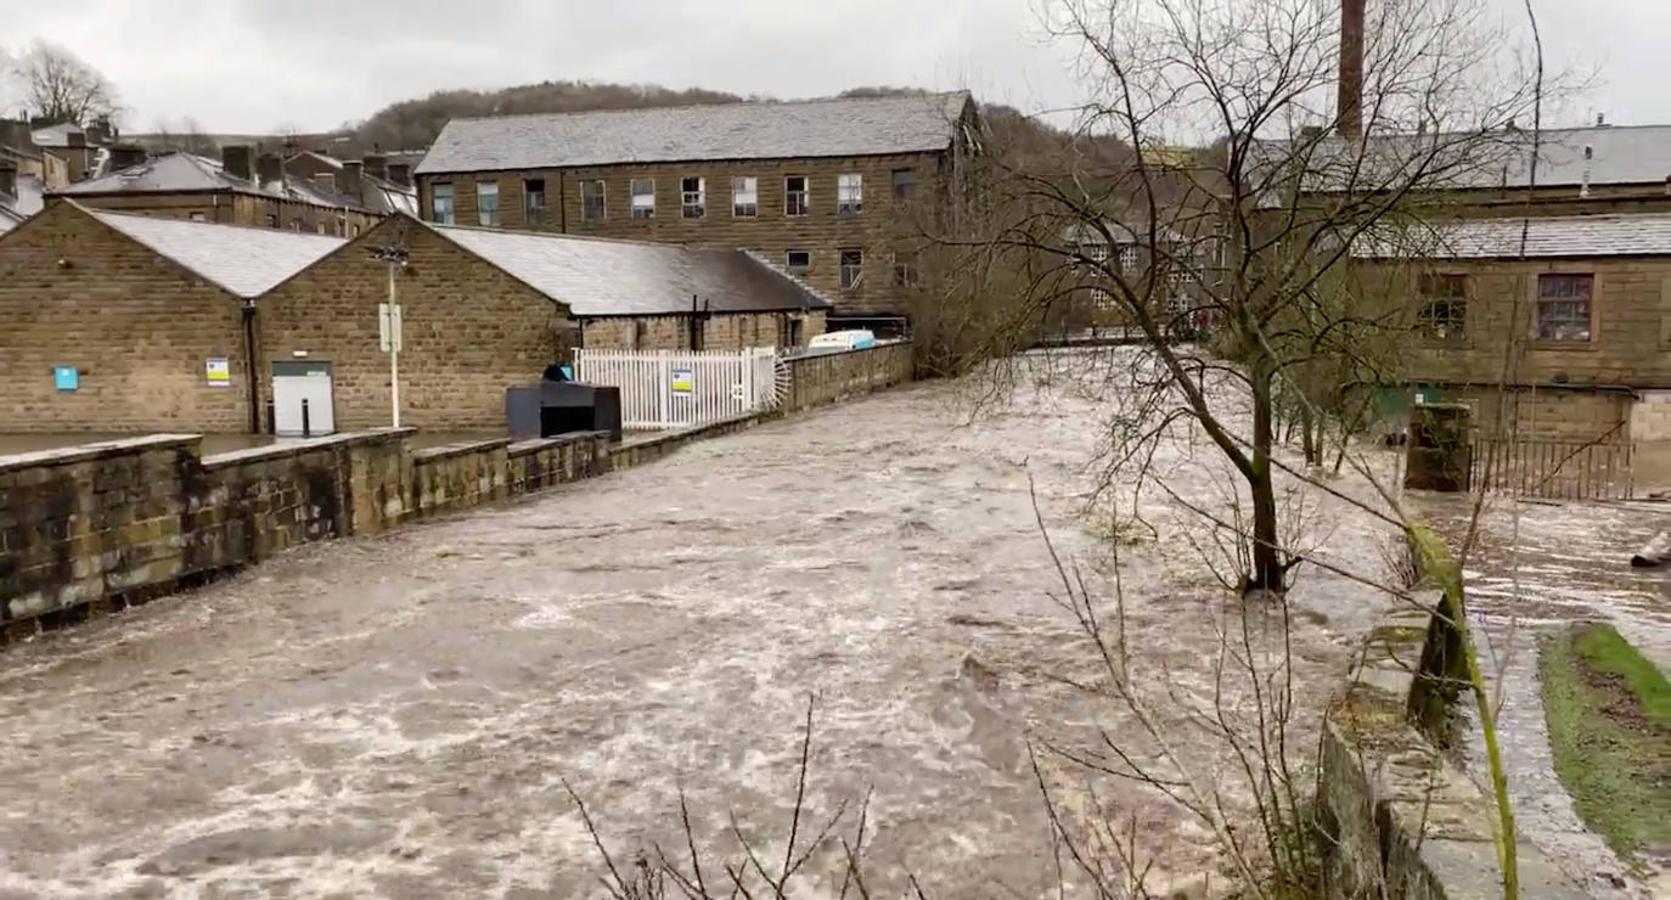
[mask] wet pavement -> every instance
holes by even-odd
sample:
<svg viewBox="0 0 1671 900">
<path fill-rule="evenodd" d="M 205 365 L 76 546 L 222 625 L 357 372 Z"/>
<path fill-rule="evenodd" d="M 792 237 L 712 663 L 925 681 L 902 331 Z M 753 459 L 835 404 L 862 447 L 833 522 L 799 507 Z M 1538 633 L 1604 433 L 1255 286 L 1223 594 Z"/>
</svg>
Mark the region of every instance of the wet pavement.
<svg viewBox="0 0 1671 900">
<path fill-rule="evenodd" d="M 1583 878 L 1592 896 L 1638 900 L 1671 895 L 1671 877 L 1662 858 L 1648 873 L 1632 873 L 1596 835 L 1586 830 L 1554 771 L 1537 670 L 1539 637 L 1580 620 L 1607 622 L 1664 671 L 1671 668 L 1671 577 L 1664 570 L 1632 569 L 1629 558 L 1657 532 L 1671 527 L 1671 503 L 1645 502 L 1599 503 L 1524 501 L 1489 496 L 1475 549 L 1464 568 L 1475 632 L 1483 637 L 1482 660 L 1495 693 L 1505 763 L 1520 830 L 1534 843 Z M 1472 515 L 1472 496 L 1421 494 L 1412 496 L 1411 510 L 1425 516 L 1460 545 Z M 1477 782 L 1486 784 L 1485 754 L 1472 705 L 1465 707 L 1468 765 Z"/>
<path fill-rule="evenodd" d="M 1030 473 L 1058 549 L 1105 601 L 1111 593 L 1106 545 L 1089 510 L 1105 410 L 1086 395 L 1049 384 L 1022 387 L 1012 405 L 969 418 L 968 385 L 922 384 L 691 446 L 664 460 L 513 504 L 361 539 L 308 546 L 213 586 L 20 644 L 0 656 L 0 897 L 578 896 L 595 889 L 602 868 L 563 780 L 584 798 L 610 846 L 626 859 L 642 844 L 679 849 L 678 788 L 687 790 L 698 845 L 731 855 L 730 815 L 753 841 L 780 855 L 794 796 L 799 727 L 809 696 L 817 699 L 808 807 L 817 816 L 872 791 L 866 869 L 873 896 L 897 896 L 913 871 L 931 896 L 1056 896 L 1055 867 L 1026 741 L 1093 746 L 1097 727 L 1129 735 L 1125 714 L 1064 680 L 1095 680 L 1095 650 L 1047 593 L 1061 590 L 1028 499 Z M 1254 609 L 1250 625 L 1192 555 L 1190 526 L 1154 497 L 1143 501 L 1156 535 L 1122 548 L 1128 641 L 1159 718 L 1204 773 L 1233 771 L 1189 721 L 1188 708 L 1240 702 L 1223 670 L 1227 636 L 1267 660 L 1285 644 L 1279 608 Z M 1358 583 L 1307 566 L 1291 603 L 1297 714 L 1288 741 L 1300 761 L 1315 749 L 1316 718 L 1382 606 Z M 1051 785 L 1079 811 L 1136 818 L 1156 894 L 1223 866 L 1207 834 L 1167 802 L 1114 778 L 1076 795 L 1077 777 L 1046 761 Z M 1328 498 L 1301 496 L 1310 511 L 1309 548 L 1343 563 L 1375 557 L 1376 528 Z M 1167 444 L 1154 463 L 1186 493 L 1212 506 L 1211 451 L 1195 439 Z M 804 896 L 836 895 L 839 850 L 825 847 Z"/>
</svg>

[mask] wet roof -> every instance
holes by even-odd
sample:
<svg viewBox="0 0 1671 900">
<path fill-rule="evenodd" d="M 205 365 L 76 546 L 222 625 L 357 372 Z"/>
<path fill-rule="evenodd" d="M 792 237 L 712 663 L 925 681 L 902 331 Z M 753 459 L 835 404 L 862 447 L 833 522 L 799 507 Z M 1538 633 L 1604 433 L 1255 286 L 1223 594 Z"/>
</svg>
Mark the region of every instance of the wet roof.
<svg viewBox="0 0 1671 900">
<path fill-rule="evenodd" d="M 1366 259 L 1418 258 L 1443 259 L 1496 259 L 1519 258 L 1523 226 L 1526 237 L 1525 256 L 1533 258 L 1558 258 L 1671 255 L 1671 213 L 1463 220 L 1426 227 L 1418 233 L 1364 240 L 1354 247 L 1353 256 Z"/>
<path fill-rule="evenodd" d="M 941 150 L 947 147 L 970 95 L 965 91 L 941 94 L 778 103 L 758 102 L 449 120 L 416 170 L 419 174 L 641 162 L 854 156 Z"/>
<path fill-rule="evenodd" d="M 435 231 L 552 299 L 567 306 L 575 316 L 661 315 L 691 312 L 693 297 L 713 312 L 772 311 L 830 307 L 829 300 L 789 274 L 748 251 L 713 249 L 455 226 L 431 226 Z"/>
<path fill-rule="evenodd" d="M 351 207 L 379 213 L 416 210 L 415 190 L 366 176 L 375 186 L 369 193 L 371 199 L 326 191 L 303 177 L 286 175 L 281 179 L 259 183 L 228 174 L 219 160 L 183 152 L 170 152 L 138 164 L 68 186 L 54 193 L 68 197 L 133 193 L 161 193 L 203 191 L 229 191 L 255 194 L 331 207 Z"/>
<path fill-rule="evenodd" d="M 84 210 L 105 224 L 232 293 L 245 298 L 257 297 L 346 243 L 342 238 L 269 229 Z"/>
</svg>

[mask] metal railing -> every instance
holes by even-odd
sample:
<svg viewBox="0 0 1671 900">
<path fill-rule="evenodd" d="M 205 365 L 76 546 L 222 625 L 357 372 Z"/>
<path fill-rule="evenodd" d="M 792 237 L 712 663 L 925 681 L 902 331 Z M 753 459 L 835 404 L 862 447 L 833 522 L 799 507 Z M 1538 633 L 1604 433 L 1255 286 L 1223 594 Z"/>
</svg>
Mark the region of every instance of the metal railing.
<svg viewBox="0 0 1671 900">
<path fill-rule="evenodd" d="M 738 351 L 649 351 L 575 350 L 575 378 L 584 383 L 619 387 L 623 427 L 631 429 L 663 429 L 705 424 L 731 417 L 773 408 L 779 403 L 776 382 L 777 352 L 771 348 L 751 348 Z"/>
<path fill-rule="evenodd" d="M 1634 444 L 1623 437 L 1623 424 L 1591 439 L 1473 434 L 1469 484 L 1475 489 L 1524 497 L 1575 500 L 1605 500 L 1630 499 L 1633 489 L 1632 468 L 1635 452 Z"/>
</svg>

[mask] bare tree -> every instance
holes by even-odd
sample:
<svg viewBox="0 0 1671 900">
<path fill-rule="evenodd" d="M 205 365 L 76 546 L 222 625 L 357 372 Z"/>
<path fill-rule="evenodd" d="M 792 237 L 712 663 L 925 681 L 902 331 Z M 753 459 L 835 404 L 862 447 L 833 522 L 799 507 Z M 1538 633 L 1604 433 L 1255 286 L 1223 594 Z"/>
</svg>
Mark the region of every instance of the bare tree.
<svg viewBox="0 0 1671 900">
<path fill-rule="evenodd" d="M 23 88 L 24 98 L 35 114 L 51 120 L 84 124 L 97 117 L 115 115 L 120 109 L 117 89 L 103 74 L 68 49 L 37 39 L 30 48 L 14 65 Z"/>
<path fill-rule="evenodd" d="M 1363 22 L 1360 103 L 1343 118 L 1335 106 L 1342 39 L 1340 8 L 1315 0 L 1062 0 L 1046 8 L 1051 28 L 1081 48 L 1082 75 L 1092 97 L 1078 110 L 1077 141 L 1047 167 L 1012 167 L 1001 181 L 1010 213 L 981 251 L 1028 260 L 1027 292 L 1015 315 L 1036 321 L 1042 309 L 1096 292 L 1116 307 L 1156 362 L 1115 460 L 1133 464 L 1173 421 L 1192 420 L 1233 467 L 1246 493 L 1250 527 L 1243 539 L 1243 592 L 1282 592 L 1299 558 L 1285 551 L 1272 462 L 1285 406 L 1304 413 L 1312 440 L 1322 433 L 1316 420 L 1349 410 L 1362 396 L 1350 383 L 1367 381 L 1409 319 L 1401 311 L 1353 302 L 1346 276 L 1354 246 L 1390 231 L 1422 228 L 1426 204 L 1446 188 L 1476 182 L 1500 169 L 1512 121 L 1530 109 L 1532 94 L 1477 0 L 1385 0 Z M 1181 164 L 1178 143 L 1206 140 L 1212 145 Z M 1210 377 L 1225 377 L 1240 389 L 1215 395 L 1202 387 Z M 1126 151 L 1116 159 L 1084 148 L 1113 139 Z M 1179 343 L 1205 324 L 1211 340 Z"/>
</svg>

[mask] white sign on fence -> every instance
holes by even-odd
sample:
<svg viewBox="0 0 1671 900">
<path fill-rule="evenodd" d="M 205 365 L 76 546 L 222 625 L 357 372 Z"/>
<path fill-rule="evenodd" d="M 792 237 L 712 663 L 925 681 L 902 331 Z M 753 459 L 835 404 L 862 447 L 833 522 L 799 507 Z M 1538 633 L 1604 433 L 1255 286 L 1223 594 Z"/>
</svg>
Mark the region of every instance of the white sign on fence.
<svg viewBox="0 0 1671 900">
<path fill-rule="evenodd" d="M 575 378 L 579 382 L 620 388 L 622 423 L 625 428 L 648 429 L 675 428 L 702 424 L 776 407 L 777 399 L 775 375 L 778 356 L 773 348 L 754 348 L 738 351 L 626 351 L 575 350 Z"/>
</svg>

